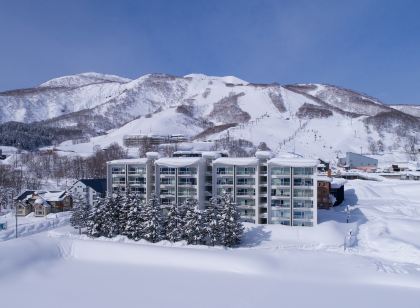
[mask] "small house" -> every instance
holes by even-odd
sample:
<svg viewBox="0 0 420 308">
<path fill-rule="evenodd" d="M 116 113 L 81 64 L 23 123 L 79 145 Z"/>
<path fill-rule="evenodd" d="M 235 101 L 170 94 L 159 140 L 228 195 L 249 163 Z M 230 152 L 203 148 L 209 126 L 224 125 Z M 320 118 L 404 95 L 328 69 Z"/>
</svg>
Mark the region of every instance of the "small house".
<svg viewBox="0 0 420 308">
<path fill-rule="evenodd" d="M 16 212 L 18 216 L 25 216 L 33 212 L 35 216 L 45 216 L 51 213 L 55 213 L 59 212 L 68 211 L 72 209 L 72 199 L 70 195 L 65 191 L 42 191 L 26 190 L 14 199 L 17 212 Z"/>
<path fill-rule="evenodd" d="M 75 198 L 81 199 L 91 206 L 93 206 L 94 200 L 105 197 L 106 193 L 107 179 L 81 179 L 76 181 L 68 191 Z"/>
</svg>

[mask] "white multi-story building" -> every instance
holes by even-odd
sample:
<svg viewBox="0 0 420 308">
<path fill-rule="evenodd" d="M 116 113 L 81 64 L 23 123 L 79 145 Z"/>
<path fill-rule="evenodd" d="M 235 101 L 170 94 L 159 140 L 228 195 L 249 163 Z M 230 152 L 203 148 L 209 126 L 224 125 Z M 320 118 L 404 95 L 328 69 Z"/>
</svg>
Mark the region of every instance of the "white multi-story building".
<svg viewBox="0 0 420 308">
<path fill-rule="evenodd" d="M 317 184 L 315 179 L 317 160 L 312 160 L 297 158 L 282 159 L 278 158 L 268 160 L 267 180 L 268 194 L 267 202 L 269 205 L 267 213 L 267 223 L 279 223 L 284 225 L 301 226 L 312 226 L 316 224 L 317 220 Z"/>
<path fill-rule="evenodd" d="M 197 200 L 201 210 L 210 205 L 210 198 L 218 196 L 224 191 L 230 193 L 237 204 L 244 221 L 262 224 L 280 224 L 292 226 L 312 226 L 316 224 L 317 218 L 317 187 L 315 178 L 318 161 L 299 158 L 272 158 L 270 152 L 257 152 L 256 157 L 244 158 L 221 157 L 221 153 L 204 152 L 200 154 L 176 153 L 176 157 L 157 159 L 155 154 L 143 159 L 133 159 L 112 161 L 108 163 L 108 191 L 112 192 L 129 190 L 142 195 L 145 199 L 150 197 L 153 192 L 159 196 L 162 205 L 181 204 L 190 199 Z"/>
<path fill-rule="evenodd" d="M 138 194 L 143 199 L 149 199 L 155 191 L 154 180 L 155 182 L 155 166 L 154 162 L 158 157 L 157 153 L 152 152 L 148 153 L 146 158 L 113 160 L 107 163 L 107 192 L 128 191 Z"/>
<path fill-rule="evenodd" d="M 162 158 L 155 161 L 155 181 L 156 193 L 160 198 L 161 205 L 179 204 L 183 204 L 189 199 L 194 199 L 198 201 L 199 207 L 203 208 L 205 199 L 205 179 L 206 167 L 205 160 L 200 157 L 173 157 L 169 158 Z"/>
</svg>

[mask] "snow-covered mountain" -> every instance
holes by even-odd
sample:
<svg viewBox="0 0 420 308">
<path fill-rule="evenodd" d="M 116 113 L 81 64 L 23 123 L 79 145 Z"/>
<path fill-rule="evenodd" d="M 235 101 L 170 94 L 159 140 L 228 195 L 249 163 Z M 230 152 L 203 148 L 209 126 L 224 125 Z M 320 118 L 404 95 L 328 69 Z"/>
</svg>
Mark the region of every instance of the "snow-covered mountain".
<svg viewBox="0 0 420 308">
<path fill-rule="evenodd" d="M 264 141 L 273 151 L 293 151 L 325 157 L 331 157 L 348 150 L 359 151 L 395 150 L 404 148 L 407 137 L 420 131 L 420 121 L 414 107 L 401 108 L 385 105 L 376 99 L 354 91 L 330 85 L 310 84 L 281 85 L 275 84 L 253 84 L 232 76 L 214 77 L 201 74 L 192 74 L 180 77 L 163 74 L 149 74 L 133 80 L 111 75 L 87 73 L 53 79 L 35 88 L 0 92 L 0 123 L 13 120 L 25 122 L 44 121 L 46 125 L 80 128 L 90 134 L 107 131 L 105 135 L 92 138 L 91 144 L 104 145 L 114 141 L 120 142 L 125 134 L 154 133 L 168 134 L 179 133 L 188 135 L 195 140 L 213 140 L 227 136 L 248 140 L 257 145 Z M 76 147 L 66 142 L 65 147 Z"/>
</svg>

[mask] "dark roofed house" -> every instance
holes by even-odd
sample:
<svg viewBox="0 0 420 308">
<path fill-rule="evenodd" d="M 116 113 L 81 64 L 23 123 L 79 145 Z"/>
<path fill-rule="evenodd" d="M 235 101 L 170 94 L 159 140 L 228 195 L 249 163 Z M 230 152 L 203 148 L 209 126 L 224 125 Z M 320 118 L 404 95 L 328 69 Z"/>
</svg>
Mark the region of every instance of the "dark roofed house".
<svg viewBox="0 0 420 308">
<path fill-rule="evenodd" d="M 34 211 L 36 216 L 44 216 L 52 212 L 53 213 L 61 212 L 71 210 L 72 206 L 72 199 L 70 195 L 65 191 L 42 191 L 26 190 L 14 199 L 16 205 L 17 211 L 17 216 L 25 216 Z"/>
<path fill-rule="evenodd" d="M 93 205 L 95 199 L 105 197 L 106 193 L 106 179 L 81 179 L 76 181 L 73 185 L 68 191 L 76 198 L 82 199 L 86 201 L 89 205 Z"/>
</svg>

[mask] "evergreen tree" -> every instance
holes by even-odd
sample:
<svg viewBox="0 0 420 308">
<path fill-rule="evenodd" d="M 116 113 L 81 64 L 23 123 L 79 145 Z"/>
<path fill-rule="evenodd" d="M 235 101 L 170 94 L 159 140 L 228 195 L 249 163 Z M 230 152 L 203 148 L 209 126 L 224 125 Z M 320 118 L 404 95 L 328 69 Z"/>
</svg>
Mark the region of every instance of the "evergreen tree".
<svg viewBox="0 0 420 308">
<path fill-rule="evenodd" d="M 221 242 L 221 228 L 220 224 L 221 218 L 221 212 L 219 204 L 219 198 L 212 198 L 210 201 L 210 205 L 204 212 L 204 225 L 206 237 L 210 244 L 213 246 Z"/>
<path fill-rule="evenodd" d="M 166 218 L 165 235 L 166 239 L 172 242 L 176 242 L 182 240 L 184 237 L 184 227 L 185 223 L 183 215 L 183 206 L 175 205 L 177 204 L 172 204 L 169 208 Z"/>
<path fill-rule="evenodd" d="M 137 241 L 143 238 L 143 228 L 142 230 L 144 213 L 143 213 L 145 206 L 144 202 L 136 195 L 130 201 L 130 205 L 129 210 L 127 216 L 127 221 L 125 225 L 124 236 L 125 234 L 129 238 Z"/>
<path fill-rule="evenodd" d="M 221 213 L 221 218 L 220 222 L 221 232 L 221 244 L 228 247 L 232 247 L 240 243 L 244 228 L 240 219 L 240 214 L 237 209 L 236 205 L 233 201 L 231 195 L 224 192 L 221 197 L 221 206 L 222 204 Z"/>
<path fill-rule="evenodd" d="M 128 217 L 130 211 L 131 205 L 134 201 L 135 196 L 131 193 L 128 191 L 124 193 L 122 193 L 120 198 L 116 200 L 118 212 L 118 230 L 119 230 L 118 234 L 122 235 L 126 235 L 125 232 L 127 227 Z"/>
<path fill-rule="evenodd" d="M 102 236 L 111 238 L 119 234 L 119 223 L 118 219 L 119 215 L 117 202 L 120 200 L 118 196 L 114 197 L 112 196 L 108 196 L 103 199 L 99 199 L 96 205 L 90 213 L 89 217 L 88 228 L 88 235 L 96 237 Z"/>
<path fill-rule="evenodd" d="M 160 206 L 160 203 L 157 197 L 154 194 L 151 199 L 147 202 L 142 213 L 142 225 L 141 223 L 142 228 L 143 238 L 153 243 L 155 243 L 161 240 L 163 235 L 164 227 L 164 222 L 162 214 L 162 210 Z"/>
<path fill-rule="evenodd" d="M 188 244 L 195 244 L 204 243 L 206 238 L 205 232 L 204 221 L 202 212 L 198 209 L 196 200 L 192 200 L 186 203 L 185 225 L 184 229 L 185 235 L 186 241 L 187 239 Z"/>
<path fill-rule="evenodd" d="M 70 221 L 71 226 L 75 227 L 74 228 L 79 230 L 79 234 L 81 234 L 81 229 L 87 227 L 88 220 L 90 211 L 90 207 L 88 203 L 87 203 L 85 199 L 77 198 L 75 201 L 75 203 Z"/>
<path fill-rule="evenodd" d="M 99 198 L 90 211 L 88 216 L 87 225 L 87 234 L 90 236 L 95 237 L 99 237 L 104 235 L 103 233 L 105 221 L 104 220 L 104 214 L 106 210 L 106 206 L 107 200 L 111 197 L 108 197 L 104 198 Z"/>
</svg>

